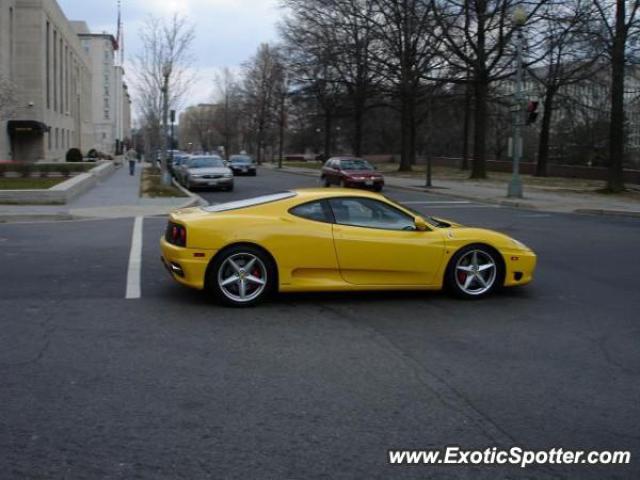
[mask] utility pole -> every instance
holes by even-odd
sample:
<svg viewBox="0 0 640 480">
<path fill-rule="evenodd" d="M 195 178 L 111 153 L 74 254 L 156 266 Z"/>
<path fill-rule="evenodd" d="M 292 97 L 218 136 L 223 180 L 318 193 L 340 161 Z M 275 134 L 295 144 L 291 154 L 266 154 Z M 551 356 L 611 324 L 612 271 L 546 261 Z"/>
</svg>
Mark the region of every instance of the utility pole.
<svg viewBox="0 0 640 480">
<path fill-rule="evenodd" d="M 516 60 L 517 64 L 516 77 L 516 86 L 514 98 L 513 127 L 512 155 L 513 161 L 513 171 L 511 180 L 508 186 L 507 196 L 510 198 L 523 198 L 523 192 L 522 182 L 519 173 L 519 166 L 523 152 L 522 127 L 525 122 L 525 115 L 522 80 L 523 70 L 522 52 L 524 40 L 523 28 L 526 22 L 527 15 L 522 7 L 517 7 L 513 14 L 513 20 L 515 24 L 516 32 L 516 41 L 517 53 Z"/>
<path fill-rule="evenodd" d="M 162 182 L 165 185 L 171 185 L 171 180 L 168 169 L 168 158 L 167 137 L 168 127 L 169 105 L 169 78 L 171 74 L 171 65 L 168 61 L 163 67 L 162 72 L 164 79 L 162 90 L 163 98 L 163 116 L 161 140 L 162 152 L 161 162 Z"/>
</svg>

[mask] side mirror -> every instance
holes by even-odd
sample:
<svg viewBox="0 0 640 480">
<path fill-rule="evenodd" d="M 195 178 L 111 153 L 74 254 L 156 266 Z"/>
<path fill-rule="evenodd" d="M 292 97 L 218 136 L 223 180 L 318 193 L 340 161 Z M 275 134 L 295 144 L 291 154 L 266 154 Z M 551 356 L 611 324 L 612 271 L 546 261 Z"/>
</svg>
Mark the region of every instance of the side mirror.
<svg viewBox="0 0 640 480">
<path fill-rule="evenodd" d="M 416 230 L 417 231 L 425 231 L 429 230 L 428 224 L 426 222 L 423 218 L 419 216 L 415 218 L 414 222 Z"/>
</svg>

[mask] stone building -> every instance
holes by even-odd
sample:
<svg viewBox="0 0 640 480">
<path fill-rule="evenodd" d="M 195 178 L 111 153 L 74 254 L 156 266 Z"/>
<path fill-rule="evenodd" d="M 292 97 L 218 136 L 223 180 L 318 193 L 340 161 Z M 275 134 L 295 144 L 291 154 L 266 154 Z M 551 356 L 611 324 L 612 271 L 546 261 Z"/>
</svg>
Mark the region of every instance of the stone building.
<svg viewBox="0 0 640 480">
<path fill-rule="evenodd" d="M 63 161 L 69 148 L 78 148 L 85 154 L 93 148 L 108 154 L 116 154 L 123 140 L 130 135 L 130 99 L 123 80 L 124 69 L 116 63 L 115 54 L 119 46 L 114 37 L 108 34 L 91 34 L 85 22 L 69 22 L 55 0 L 0 0 L 0 160 L 35 161 Z M 11 91 L 12 105 L 8 106 L 2 103 L 8 87 Z"/>
<path fill-rule="evenodd" d="M 15 49 L 14 37 L 15 25 L 15 0 L 0 0 L 0 161 L 9 159 L 11 147 L 7 133 L 7 118 L 13 106 L 13 93 L 12 88 L 15 72 L 13 67 L 14 63 Z"/>
</svg>

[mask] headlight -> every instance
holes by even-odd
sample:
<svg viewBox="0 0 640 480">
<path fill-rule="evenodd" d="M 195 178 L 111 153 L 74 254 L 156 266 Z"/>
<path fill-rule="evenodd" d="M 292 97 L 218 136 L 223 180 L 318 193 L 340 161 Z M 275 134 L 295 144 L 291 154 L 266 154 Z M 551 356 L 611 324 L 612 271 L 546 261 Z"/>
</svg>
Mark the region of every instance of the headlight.
<svg viewBox="0 0 640 480">
<path fill-rule="evenodd" d="M 200 178 L 204 176 L 201 174 L 189 174 L 190 177 L 195 178 Z"/>
<path fill-rule="evenodd" d="M 226 173 L 225 172 L 224 177 L 227 178 L 233 177 L 233 174 L 231 173 Z"/>
</svg>

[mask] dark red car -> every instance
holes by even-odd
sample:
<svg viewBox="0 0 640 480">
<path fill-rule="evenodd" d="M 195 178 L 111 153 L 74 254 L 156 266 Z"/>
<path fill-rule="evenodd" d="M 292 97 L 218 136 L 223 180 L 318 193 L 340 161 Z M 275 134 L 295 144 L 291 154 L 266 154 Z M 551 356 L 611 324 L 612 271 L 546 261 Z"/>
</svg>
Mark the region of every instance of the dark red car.
<svg viewBox="0 0 640 480">
<path fill-rule="evenodd" d="M 384 178 L 370 163 L 363 159 L 352 157 L 333 157 L 328 160 L 323 167 L 321 173 L 321 180 L 326 188 L 333 184 L 348 188 L 368 188 L 380 192 L 384 185 Z"/>
</svg>

